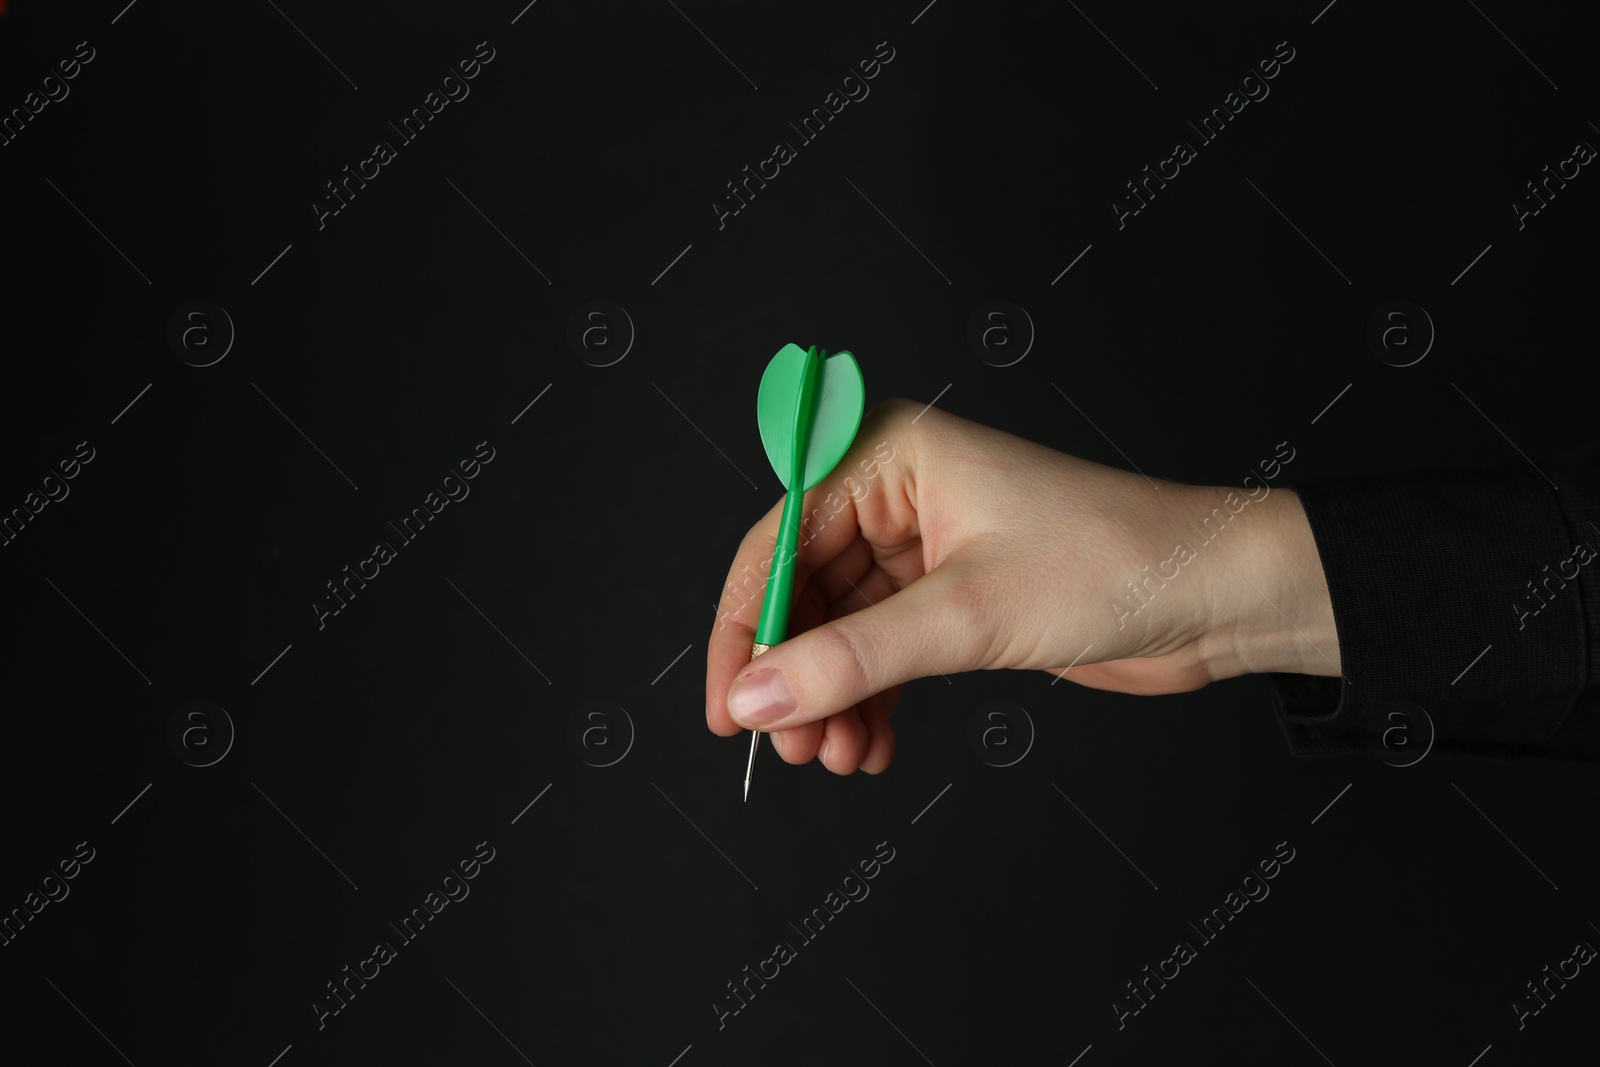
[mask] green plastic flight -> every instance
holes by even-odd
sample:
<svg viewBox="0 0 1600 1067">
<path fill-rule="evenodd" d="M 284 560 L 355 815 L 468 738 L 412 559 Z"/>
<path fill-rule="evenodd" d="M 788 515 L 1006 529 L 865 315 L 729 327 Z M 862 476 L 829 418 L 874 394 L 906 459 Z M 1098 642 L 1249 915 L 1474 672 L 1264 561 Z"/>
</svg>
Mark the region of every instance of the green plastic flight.
<svg viewBox="0 0 1600 1067">
<path fill-rule="evenodd" d="M 771 465 L 787 491 L 771 570 L 755 641 L 772 646 L 786 639 L 794 584 L 794 573 L 803 516 L 803 494 L 831 472 L 853 443 L 864 412 L 864 381 L 859 365 L 848 350 L 834 353 L 787 344 L 771 359 L 763 375 L 758 392 L 758 423 L 761 437 Z"/>
</svg>

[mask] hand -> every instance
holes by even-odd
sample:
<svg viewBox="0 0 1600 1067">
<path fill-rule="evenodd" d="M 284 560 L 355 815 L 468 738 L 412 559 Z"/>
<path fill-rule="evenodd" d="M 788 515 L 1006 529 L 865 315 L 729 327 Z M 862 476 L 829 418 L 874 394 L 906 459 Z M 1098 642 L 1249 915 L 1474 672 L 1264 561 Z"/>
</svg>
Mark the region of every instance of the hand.
<svg viewBox="0 0 1600 1067">
<path fill-rule="evenodd" d="M 867 413 L 852 448 L 832 474 L 807 493 L 789 639 L 751 662 L 750 653 L 781 513 L 781 500 L 747 533 L 735 557 L 707 654 L 707 721 L 723 737 L 747 728 L 768 731 L 781 758 L 796 765 L 818 757 L 833 773 L 882 772 L 891 761 L 896 741 L 889 721 L 906 680 L 978 669 L 1042 669 L 1086 686 L 1137 694 L 1188 692 L 1218 679 L 1254 671 L 1337 675 L 1339 649 L 1316 543 L 1295 494 L 1260 477 L 1247 489 L 1179 485 L 1095 464 L 910 401 L 891 399 Z M 1262 464 L 1281 477 L 1280 463 Z"/>
</svg>

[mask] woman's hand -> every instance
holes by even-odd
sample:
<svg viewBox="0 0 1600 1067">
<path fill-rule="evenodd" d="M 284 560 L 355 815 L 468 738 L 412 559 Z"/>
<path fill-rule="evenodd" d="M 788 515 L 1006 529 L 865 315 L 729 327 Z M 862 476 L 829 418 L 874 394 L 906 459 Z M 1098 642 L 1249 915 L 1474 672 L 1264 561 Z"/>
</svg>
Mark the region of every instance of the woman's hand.
<svg viewBox="0 0 1600 1067">
<path fill-rule="evenodd" d="M 1250 489 L 1185 486 L 1101 466 L 913 402 L 892 399 L 868 412 L 849 454 L 807 495 L 789 639 L 751 662 L 750 653 L 778 528 L 781 500 L 746 535 L 735 557 L 708 649 L 707 714 L 709 729 L 723 737 L 747 728 L 769 731 L 782 758 L 797 765 L 817 757 L 836 774 L 884 771 L 895 750 L 890 718 L 905 680 L 977 669 L 1040 669 L 1092 687 L 1138 694 L 1181 693 L 1236 674 L 1264 671 L 1338 674 L 1337 642 L 1320 560 L 1295 494 L 1260 480 Z"/>
</svg>

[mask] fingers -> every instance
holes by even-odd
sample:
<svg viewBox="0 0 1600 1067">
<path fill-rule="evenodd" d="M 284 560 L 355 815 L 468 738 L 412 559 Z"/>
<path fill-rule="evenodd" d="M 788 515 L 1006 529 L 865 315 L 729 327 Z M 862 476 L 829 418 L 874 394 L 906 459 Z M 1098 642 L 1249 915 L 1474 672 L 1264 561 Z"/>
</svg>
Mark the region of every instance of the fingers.
<svg viewBox="0 0 1600 1067">
<path fill-rule="evenodd" d="M 898 701 L 899 690 L 895 689 L 872 698 L 863 705 L 862 718 L 867 727 L 869 735 L 868 745 L 859 765 L 861 771 L 874 775 L 882 773 L 892 760 L 896 746 L 896 738 L 889 720 Z"/>
<path fill-rule="evenodd" d="M 900 689 L 896 687 L 867 699 L 856 707 L 832 717 L 769 733 L 775 749 L 786 762 L 800 766 L 816 758 L 828 770 L 843 777 L 859 771 L 874 775 L 882 773 L 892 761 L 896 747 L 896 739 L 890 720 L 899 701 Z M 848 733 L 832 734 L 828 725 L 846 715 L 856 715 L 861 723 L 864 733 L 857 737 L 850 726 Z"/>
<path fill-rule="evenodd" d="M 866 572 L 852 576 L 849 572 L 839 571 L 835 576 L 839 589 L 839 593 L 829 607 L 825 617 L 827 621 L 833 621 L 859 611 L 869 610 L 896 592 L 898 587 L 884 570 L 877 566 Z"/>
<path fill-rule="evenodd" d="M 824 736 L 818 757 L 823 766 L 837 774 L 851 774 L 859 767 L 860 761 L 866 750 L 868 739 L 868 731 L 858 710 L 853 707 L 832 716 L 825 720 Z"/>
<path fill-rule="evenodd" d="M 828 611 L 851 589 L 852 584 L 859 584 L 873 566 L 872 546 L 860 534 L 831 560 L 817 568 L 809 577 L 803 590 L 806 595 L 811 596 Z"/>
<path fill-rule="evenodd" d="M 860 705 L 825 719 L 770 733 L 775 748 L 786 762 L 798 765 L 815 758 L 830 772 L 844 777 L 859 771 L 875 775 L 883 772 L 892 760 L 895 747 L 895 736 L 889 721 L 898 697 L 898 689 L 868 699 Z"/>
<path fill-rule="evenodd" d="M 886 769 L 892 759 L 895 746 L 895 736 L 889 721 L 898 697 L 897 689 L 870 697 L 856 707 L 822 721 L 827 726 L 818 758 L 825 768 L 843 777 L 859 771 L 875 775 Z M 795 732 L 807 727 L 798 727 L 784 733 Z"/>
<path fill-rule="evenodd" d="M 782 643 L 749 664 L 736 668 L 727 695 L 727 711 L 738 726 L 763 730 L 783 729 L 832 716 L 912 678 L 952 673 L 981 667 L 991 625 L 956 561 L 949 561 L 898 592 L 853 613 L 823 623 Z M 839 743 L 851 742 L 856 735 L 840 734 Z"/>
<path fill-rule="evenodd" d="M 774 749 L 785 762 L 797 765 L 805 764 L 814 759 L 820 750 L 826 723 L 818 721 L 804 724 L 787 730 L 775 731 L 770 733 Z"/>
</svg>

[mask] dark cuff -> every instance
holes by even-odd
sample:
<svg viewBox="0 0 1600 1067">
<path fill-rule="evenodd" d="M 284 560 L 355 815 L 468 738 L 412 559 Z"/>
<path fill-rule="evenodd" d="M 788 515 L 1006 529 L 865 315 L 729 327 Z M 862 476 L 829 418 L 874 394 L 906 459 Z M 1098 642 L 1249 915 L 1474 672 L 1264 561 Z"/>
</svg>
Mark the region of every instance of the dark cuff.
<svg viewBox="0 0 1600 1067">
<path fill-rule="evenodd" d="M 1382 734 L 1403 701 L 1422 708 L 1430 724 L 1435 749 L 1508 752 L 1551 747 L 1588 676 L 1586 601 L 1581 585 L 1594 581 L 1600 565 L 1585 567 L 1575 559 L 1575 537 L 1553 485 L 1539 473 L 1524 469 L 1328 479 L 1295 485 L 1309 521 L 1328 584 L 1342 663 L 1342 679 L 1271 674 L 1275 709 L 1296 754 L 1358 750 Z M 1600 536 L 1590 535 L 1587 544 L 1600 547 Z M 1414 730 L 1415 711 L 1404 709 Z"/>
</svg>

